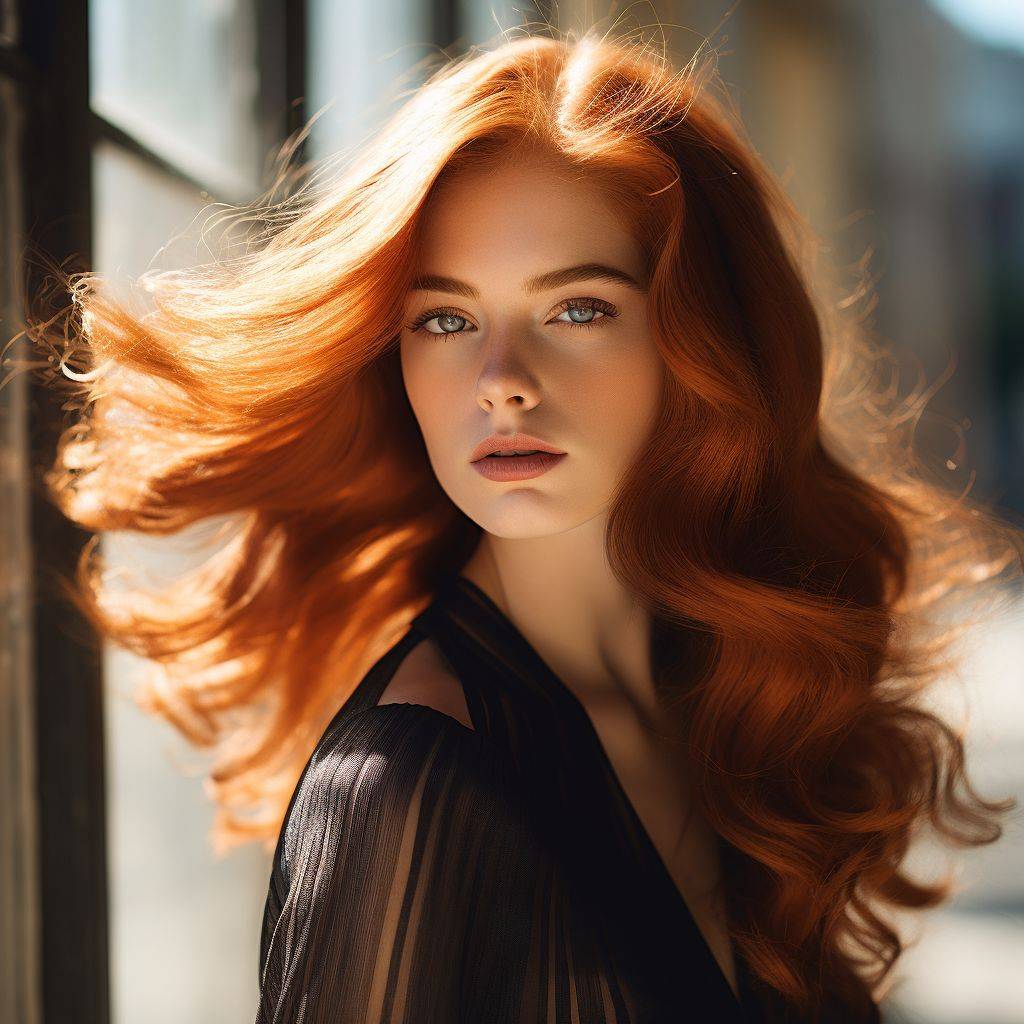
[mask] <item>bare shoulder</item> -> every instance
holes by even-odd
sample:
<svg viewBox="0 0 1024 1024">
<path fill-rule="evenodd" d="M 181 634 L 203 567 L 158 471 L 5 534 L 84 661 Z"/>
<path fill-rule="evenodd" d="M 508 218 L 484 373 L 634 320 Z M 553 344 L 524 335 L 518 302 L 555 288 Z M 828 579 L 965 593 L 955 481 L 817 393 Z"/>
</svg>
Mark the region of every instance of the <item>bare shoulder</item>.
<svg viewBox="0 0 1024 1024">
<path fill-rule="evenodd" d="M 432 639 L 428 637 L 414 646 L 404 658 L 385 688 L 378 701 L 378 705 L 394 703 L 410 703 L 428 706 L 452 717 L 468 728 L 473 729 L 462 685 L 458 678 Z"/>
</svg>

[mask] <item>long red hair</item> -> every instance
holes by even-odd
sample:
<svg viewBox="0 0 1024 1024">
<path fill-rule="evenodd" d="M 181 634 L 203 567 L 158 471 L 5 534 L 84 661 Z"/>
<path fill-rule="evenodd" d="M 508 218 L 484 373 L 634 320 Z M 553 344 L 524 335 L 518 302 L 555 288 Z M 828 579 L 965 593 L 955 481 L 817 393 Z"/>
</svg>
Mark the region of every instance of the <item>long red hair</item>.
<svg viewBox="0 0 1024 1024">
<path fill-rule="evenodd" d="M 147 272 L 138 281 L 153 303 L 145 314 L 112 297 L 92 272 L 65 277 L 73 299 L 61 318 L 29 317 L 28 335 L 51 356 L 42 376 L 76 396 L 47 484 L 66 516 L 90 531 L 131 530 L 166 535 L 203 519 L 228 516 L 236 528 L 220 550 L 191 574 L 156 592 L 107 579 L 94 539 L 84 548 L 70 595 L 102 636 L 154 661 L 138 700 L 216 756 L 207 784 L 218 809 L 213 839 L 220 850 L 254 838 L 273 844 L 298 775 L 323 729 L 367 669 L 429 600 L 440 573 L 462 566 L 482 533 L 439 488 L 401 382 L 397 342 L 422 211 L 438 181 L 527 141 L 544 147 L 623 207 L 649 259 L 649 317 L 669 372 L 657 427 L 617 492 L 605 540 L 614 572 L 653 612 L 655 675 L 691 757 L 701 811 L 728 845 L 731 936 L 756 976 L 807 1012 L 829 999 L 861 1006 L 901 955 L 902 943 L 884 908 L 931 907 L 949 896 L 951 884 L 914 881 L 903 867 L 910 842 L 926 822 L 948 843 L 987 844 L 1002 835 L 998 816 L 1014 804 L 984 801 L 965 780 L 962 735 L 918 701 L 923 688 L 953 667 L 948 609 L 1020 572 L 1024 533 L 940 479 L 914 452 L 914 431 L 928 395 L 892 387 L 893 357 L 854 311 L 871 303 L 866 283 L 843 297 L 818 257 L 823 248 L 746 139 L 727 101 L 716 97 L 713 55 L 677 70 L 643 44 L 589 32 L 573 39 L 523 36 L 442 64 L 339 176 L 320 175 L 278 200 L 236 210 L 264 226 L 243 252 L 187 271 Z"/>
</svg>

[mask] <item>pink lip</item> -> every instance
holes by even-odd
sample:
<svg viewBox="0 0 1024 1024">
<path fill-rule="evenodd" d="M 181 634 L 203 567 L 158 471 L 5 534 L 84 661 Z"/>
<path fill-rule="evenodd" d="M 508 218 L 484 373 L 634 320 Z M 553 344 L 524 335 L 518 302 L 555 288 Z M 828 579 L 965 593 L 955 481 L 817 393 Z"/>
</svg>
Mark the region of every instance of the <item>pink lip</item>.
<svg viewBox="0 0 1024 1024">
<path fill-rule="evenodd" d="M 533 455 L 523 456 L 486 456 L 473 462 L 473 467 L 483 476 L 491 480 L 502 482 L 524 480 L 539 476 L 551 469 L 566 457 L 565 453 L 554 454 L 545 452 L 539 452 Z"/>
<path fill-rule="evenodd" d="M 470 461 L 474 462 L 487 456 L 497 450 L 505 451 L 510 450 L 533 451 L 555 454 L 566 454 L 545 441 L 534 436 L 520 431 L 509 434 L 493 434 L 481 441 L 474 449 L 470 457 Z"/>
</svg>

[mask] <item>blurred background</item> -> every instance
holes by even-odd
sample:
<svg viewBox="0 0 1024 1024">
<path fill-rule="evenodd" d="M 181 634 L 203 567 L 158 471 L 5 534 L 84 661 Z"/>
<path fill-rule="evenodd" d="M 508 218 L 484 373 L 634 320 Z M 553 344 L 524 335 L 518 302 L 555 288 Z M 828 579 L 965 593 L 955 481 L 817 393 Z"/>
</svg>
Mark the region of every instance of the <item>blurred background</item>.
<svg viewBox="0 0 1024 1024">
<path fill-rule="evenodd" d="M 869 250 L 877 281 L 876 329 L 917 355 L 932 381 L 956 367 L 929 407 L 951 426 L 931 442 L 951 457 L 962 429 L 972 493 L 1010 511 L 1024 512 L 1024 9 L 1018 0 L 762 0 L 635 4 L 485 0 L 0 0 L 0 333 L 5 341 L 20 329 L 22 292 L 38 279 L 24 261 L 25 239 L 123 280 L 146 270 L 209 259 L 194 245 L 160 250 L 211 203 L 248 201 L 270 184 L 274 149 L 312 114 L 320 112 L 302 152 L 314 162 L 355 148 L 417 81 L 415 65 L 442 47 L 452 56 L 528 23 L 572 32 L 608 16 L 651 33 L 659 24 L 673 59 L 683 64 L 708 35 L 723 53 L 719 65 L 754 143 L 807 217 L 833 241 L 836 262 L 847 265 Z M 0 391 L 0 952 L 0 1023 L 196 1024 L 253 1019 L 257 1001 L 259 929 L 271 857 L 251 846 L 217 859 L 207 839 L 213 813 L 200 783 L 204 760 L 131 702 L 138 665 L 127 653 L 106 650 L 98 661 L 46 589 L 52 567 L 67 568 L 85 539 L 47 506 L 35 481 L 60 429 L 60 409 L 22 373 Z M 959 893 L 949 907 L 900 923 L 909 948 L 883 1005 L 886 1021 L 955 1024 L 1024 1023 L 1024 830 L 1019 810 L 1001 842 L 958 859 Z M 1008 595 L 1003 611 L 970 640 L 964 671 L 934 698 L 967 727 L 970 776 L 986 797 L 1024 796 L 1024 609 Z M 196 542 L 141 546 L 135 537 L 106 535 L 102 545 L 108 560 L 145 558 L 156 573 L 175 574 L 196 557 Z M 921 872 L 949 865 L 936 850 L 918 849 Z"/>
</svg>

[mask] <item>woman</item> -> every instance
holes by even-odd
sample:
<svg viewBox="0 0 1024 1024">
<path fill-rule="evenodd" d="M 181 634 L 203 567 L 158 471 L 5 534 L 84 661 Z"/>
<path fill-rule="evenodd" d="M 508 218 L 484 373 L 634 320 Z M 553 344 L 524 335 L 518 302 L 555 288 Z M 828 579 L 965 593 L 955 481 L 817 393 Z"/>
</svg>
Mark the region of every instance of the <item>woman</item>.
<svg viewBox="0 0 1024 1024">
<path fill-rule="evenodd" d="M 903 867 L 910 839 L 925 821 L 963 845 L 995 841 L 1006 806 L 961 793 L 964 745 L 948 724 L 915 704 L 921 685 L 947 666 L 936 624 L 945 601 L 1021 562 L 1021 533 L 914 471 L 906 411 L 872 375 L 878 351 L 812 287 L 814 241 L 704 80 L 707 63 L 676 72 L 638 45 L 590 33 L 577 40 L 523 37 L 440 68 L 338 180 L 313 183 L 274 208 L 262 246 L 214 266 L 144 277 L 155 308 L 140 318 L 105 296 L 90 275 L 73 284 L 84 346 L 62 357 L 81 371 L 87 415 L 65 436 L 49 484 L 67 514 L 87 528 L 167 532 L 216 514 L 239 514 L 240 529 L 206 567 L 164 596 L 113 592 L 84 551 L 80 602 L 101 632 L 159 662 L 144 701 L 200 744 L 221 743 L 211 781 L 222 845 L 260 836 L 276 844 L 260 953 L 260 1022 L 869 1021 L 902 946 L 885 910 L 935 905 L 949 887 L 912 880 Z"/>
</svg>

